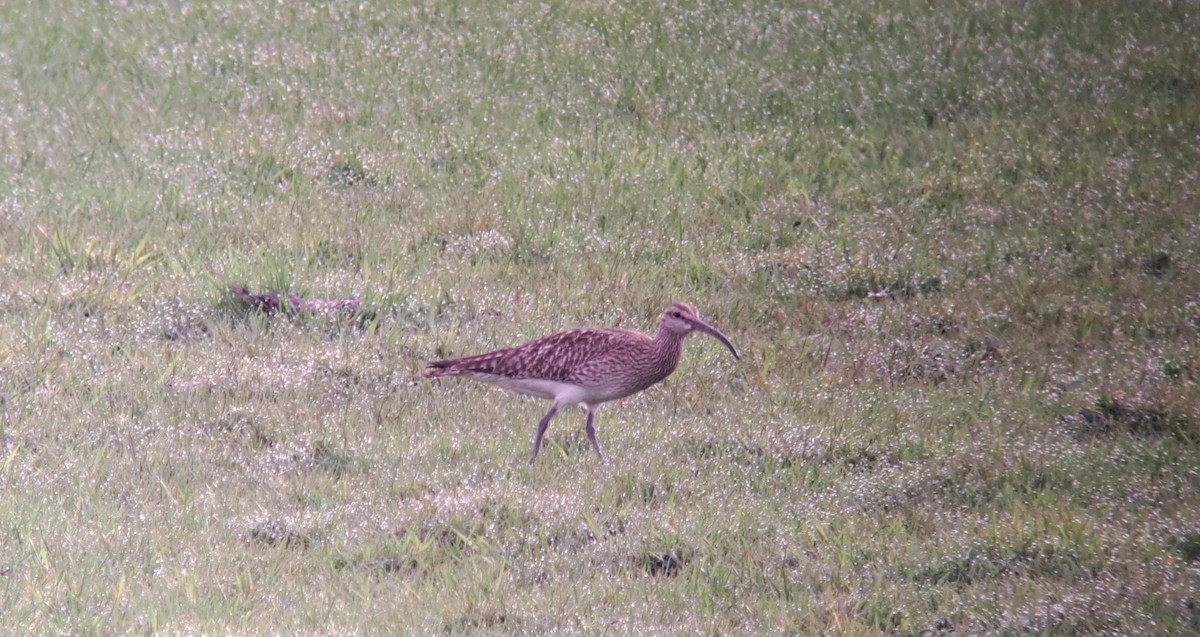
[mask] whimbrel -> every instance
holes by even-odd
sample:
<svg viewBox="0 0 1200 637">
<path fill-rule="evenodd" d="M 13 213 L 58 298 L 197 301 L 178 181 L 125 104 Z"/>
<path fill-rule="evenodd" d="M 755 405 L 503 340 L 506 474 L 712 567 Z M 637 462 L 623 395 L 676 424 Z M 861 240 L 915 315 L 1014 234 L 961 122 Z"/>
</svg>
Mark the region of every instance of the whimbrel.
<svg viewBox="0 0 1200 637">
<path fill-rule="evenodd" d="M 687 303 L 676 303 L 665 309 L 655 337 L 628 330 L 589 328 L 564 331 L 514 347 L 460 359 L 430 362 L 425 372 L 426 377 L 459 376 L 493 384 L 516 393 L 554 401 L 549 412 L 540 420 L 532 449 L 530 464 L 535 462 L 545 433 L 551 420 L 561 408 L 579 405 L 587 410 L 586 433 L 598 457 L 603 460 L 593 424 L 594 416 L 600 404 L 629 396 L 656 384 L 672 373 L 680 361 L 684 337 L 694 331 L 707 333 L 721 342 L 739 359 L 738 353 L 728 339 L 716 328 L 700 319 L 696 309 Z"/>
</svg>

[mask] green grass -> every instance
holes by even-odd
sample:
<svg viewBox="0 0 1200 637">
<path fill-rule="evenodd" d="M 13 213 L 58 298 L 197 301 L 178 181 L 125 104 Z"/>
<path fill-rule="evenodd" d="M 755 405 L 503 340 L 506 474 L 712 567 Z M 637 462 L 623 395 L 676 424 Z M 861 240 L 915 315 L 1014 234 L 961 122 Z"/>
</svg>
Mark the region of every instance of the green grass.
<svg viewBox="0 0 1200 637">
<path fill-rule="evenodd" d="M 0 8 L 0 452 L 0 617 L 19 634 L 399 634 L 1182 635 L 1200 632 L 1200 207 L 1200 15 L 1193 3 L 1041 2 L 439 3 L 383 7 L 338 1 L 263 4 L 9 3 Z M 602 410 L 596 425 L 609 462 L 597 464 L 576 412 L 555 420 L 536 466 L 524 463 L 543 404 L 474 384 L 419 379 L 428 359 L 478 353 L 581 324 L 648 329 L 671 301 L 691 301 L 739 347 L 741 362 L 707 338 L 692 339 L 679 370 L 661 386 Z M 263 317 L 230 299 L 227 284 L 312 298 L 362 297 L 359 315 Z"/>
</svg>

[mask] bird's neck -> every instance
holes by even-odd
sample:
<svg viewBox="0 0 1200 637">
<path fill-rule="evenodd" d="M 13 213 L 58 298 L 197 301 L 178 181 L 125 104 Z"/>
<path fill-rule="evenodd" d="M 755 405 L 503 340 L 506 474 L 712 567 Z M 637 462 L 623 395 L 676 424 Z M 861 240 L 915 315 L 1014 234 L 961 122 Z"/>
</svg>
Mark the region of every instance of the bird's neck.
<svg viewBox="0 0 1200 637">
<path fill-rule="evenodd" d="M 681 358 L 683 340 L 682 336 L 667 329 L 663 326 L 660 326 L 653 340 L 653 358 L 657 366 L 662 367 L 663 377 L 670 374 L 678 364 Z"/>
</svg>

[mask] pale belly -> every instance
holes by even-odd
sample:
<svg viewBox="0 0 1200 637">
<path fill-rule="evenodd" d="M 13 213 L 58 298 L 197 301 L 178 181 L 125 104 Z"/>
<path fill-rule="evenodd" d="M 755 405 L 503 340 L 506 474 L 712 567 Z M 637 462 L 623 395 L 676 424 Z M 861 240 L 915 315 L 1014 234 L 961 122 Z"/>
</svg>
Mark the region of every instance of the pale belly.
<svg viewBox="0 0 1200 637">
<path fill-rule="evenodd" d="M 574 384 L 541 379 L 516 379 L 498 376 L 483 378 L 479 375 L 474 375 L 477 379 L 494 384 L 507 390 L 520 394 L 555 401 L 561 406 L 584 404 L 597 404 L 621 398 L 629 394 L 615 388 L 603 387 L 585 387 Z"/>
</svg>

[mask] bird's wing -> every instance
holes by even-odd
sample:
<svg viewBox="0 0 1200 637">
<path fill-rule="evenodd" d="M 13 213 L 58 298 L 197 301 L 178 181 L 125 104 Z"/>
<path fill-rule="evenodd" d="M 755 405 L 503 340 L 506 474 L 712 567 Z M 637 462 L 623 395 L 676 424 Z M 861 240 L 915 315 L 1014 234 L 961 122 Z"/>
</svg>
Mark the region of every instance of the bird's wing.
<svg viewBox="0 0 1200 637">
<path fill-rule="evenodd" d="M 532 378 L 563 382 L 576 382 L 580 367 L 589 361 L 605 357 L 614 350 L 651 339 L 639 333 L 613 329 L 575 329 L 554 334 L 511 348 L 460 359 L 431 362 L 427 372 L 429 376 L 484 374 L 503 376 L 517 379 Z"/>
</svg>

